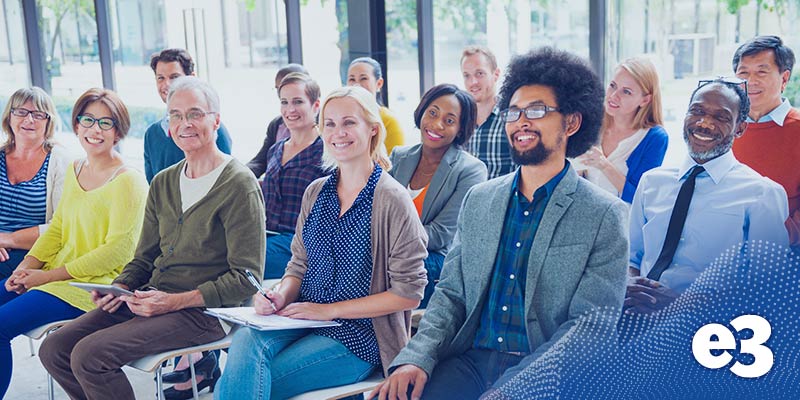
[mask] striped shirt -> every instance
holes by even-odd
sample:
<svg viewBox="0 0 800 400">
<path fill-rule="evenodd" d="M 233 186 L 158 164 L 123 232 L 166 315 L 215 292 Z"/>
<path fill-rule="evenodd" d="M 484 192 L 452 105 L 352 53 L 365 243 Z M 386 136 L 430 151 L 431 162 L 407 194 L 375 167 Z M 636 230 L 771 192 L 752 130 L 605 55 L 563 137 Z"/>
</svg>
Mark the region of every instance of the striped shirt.
<svg viewBox="0 0 800 400">
<path fill-rule="evenodd" d="M 323 144 L 319 136 L 313 143 L 302 150 L 291 159 L 282 165 L 284 145 L 289 139 L 279 140 L 268 150 L 266 171 L 261 185 L 265 201 L 266 229 L 283 233 L 293 233 L 306 187 L 315 180 L 325 175 L 325 171 L 321 167 L 322 162 Z"/>
<path fill-rule="evenodd" d="M 47 174 L 50 157 L 49 152 L 40 169 L 32 179 L 12 185 L 9 180 L 5 151 L 0 151 L 0 232 L 10 232 L 46 223 Z"/>
<path fill-rule="evenodd" d="M 496 105 L 486 120 L 477 128 L 467 145 L 468 152 L 486 164 L 488 171 L 488 179 L 492 179 L 513 172 L 516 167 L 512 159 L 510 145 L 507 138 L 503 119 L 499 115 L 500 111 Z"/>
<path fill-rule="evenodd" d="M 565 174 L 569 167 L 568 161 L 563 170 L 549 181 L 535 191 L 531 203 L 519 190 L 520 169 L 517 173 L 512 186 L 512 195 L 509 202 L 488 293 L 488 299 L 482 310 L 479 326 L 473 346 L 480 349 L 488 349 L 503 352 L 517 352 L 526 353 L 530 352 L 527 335 L 524 298 L 529 256 L 534 238 L 545 209 L 554 190 Z"/>
</svg>

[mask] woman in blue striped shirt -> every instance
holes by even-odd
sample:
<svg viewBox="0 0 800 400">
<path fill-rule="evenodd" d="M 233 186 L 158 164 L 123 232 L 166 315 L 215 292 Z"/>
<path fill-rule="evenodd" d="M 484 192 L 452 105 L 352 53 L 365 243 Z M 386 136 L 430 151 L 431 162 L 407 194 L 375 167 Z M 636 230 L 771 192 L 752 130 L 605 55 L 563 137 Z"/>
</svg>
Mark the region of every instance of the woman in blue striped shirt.
<svg viewBox="0 0 800 400">
<path fill-rule="evenodd" d="M 55 106 L 48 94 L 38 87 L 18 89 L 10 98 L 2 115 L 2 129 L 6 135 L 6 140 L 0 149 L 0 279 L 8 278 L 49 223 L 60 197 L 64 178 L 69 160 L 64 149 L 55 145 L 53 139 L 56 114 Z"/>
</svg>

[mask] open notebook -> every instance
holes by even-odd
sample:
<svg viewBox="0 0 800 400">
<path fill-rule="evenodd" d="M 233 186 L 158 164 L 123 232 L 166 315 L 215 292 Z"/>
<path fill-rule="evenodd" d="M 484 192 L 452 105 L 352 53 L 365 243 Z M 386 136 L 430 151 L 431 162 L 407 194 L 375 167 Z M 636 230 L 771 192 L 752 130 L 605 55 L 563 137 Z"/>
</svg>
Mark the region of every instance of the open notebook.
<svg viewBox="0 0 800 400">
<path fill-rule="evenodd" d="M 275 315 L 258 315 L 253 307 L 232 307 L 230 308 L 208 308 L 205 313 L 233 323 L 250 327 L 255 329 L 264 331 L 271 330 L 279 330 L 313 328 L 336 326 L 341 325 L 333 321 L 325 321 L 296 319 Z"/>
</svg>

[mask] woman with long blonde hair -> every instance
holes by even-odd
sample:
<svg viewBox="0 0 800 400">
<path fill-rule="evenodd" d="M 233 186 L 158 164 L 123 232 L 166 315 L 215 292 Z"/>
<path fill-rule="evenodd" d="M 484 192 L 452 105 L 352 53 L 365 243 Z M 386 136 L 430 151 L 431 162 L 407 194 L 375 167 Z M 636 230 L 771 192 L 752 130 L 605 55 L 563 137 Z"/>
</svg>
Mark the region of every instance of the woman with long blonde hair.
<svg viewBox="0 0 800 400">
<path fill-rule="evenodd" d="M 660 166 L 663 161 L 668 145 L 668 136 L 662 125 L 661 97 L 658 74 L 654 65 L 649 60 L 642 58 L 631 58 L 619 63 L 606 90 L 605 103 L 605 116 L 601 130 L 601 142 L 576 159 L 577 163 L 576 169 L 585 171 L 585 177 L 630 204 L 642 174 L 650 169 Z"/>
<path fill-rule="evenodd" d="M 361 87 L 347 87 L 334 90 L 322 104 L 320 118 L 324 146 L 323 163 L 332 170 L 331 175 L 310 183 L 305 193 L 292 246 L 292 257 L 278 289 L 268 293 L 269 299 L 259 294 L 254 299 L 256 313 L 266 315 L 275 313 L 290 318 L 337 321 L 339 326 L 313 329 L 278 331 L 260 331 L 248 328 L 239 330 L 234 337 L 225 371 L 215 393 L 217 399 L 285 399 L 310 390 L 353 383 L 366 379 L 375 369 L 386 372 L 389 364 L 410 338 L 410 311 L 418 306 L 427 281 L 423 261 L 426 255 L 426 234 L 406 189 L 384 171 L 389 167 L 383 144 L 385 132 L 374 96 Z"/>
</svg>

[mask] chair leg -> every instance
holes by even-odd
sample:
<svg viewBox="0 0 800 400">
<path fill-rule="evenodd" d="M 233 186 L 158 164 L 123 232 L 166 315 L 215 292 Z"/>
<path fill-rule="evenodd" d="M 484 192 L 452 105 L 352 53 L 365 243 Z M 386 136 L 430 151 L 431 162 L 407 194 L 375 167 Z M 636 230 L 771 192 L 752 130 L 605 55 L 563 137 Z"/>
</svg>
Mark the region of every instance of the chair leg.
<svg viewBox="0 0 800 400">
<path fill-rule="evenodd" d="M 33 357 L 35 356 L 34 341 L 33 339 L 29 337 L 28 339 L 29 343 L 29 348 L 31 357 Z"/>
<path fill-rule="evenodd" d="M 163 365 L 159 365 L 156 370 L 155 373 L 156 377 L 157 396 L 157 400 L 164 400 L 164 391 L 162 378 L 163 370 L 162 371 Z"/>
<path fill-rule="evenodd" d="M 198 400 L 199 398 L 198 390 L 197 386 L 196 375 L 193 358 L 191 353 L 187 355 L 190 368 L 191 381 L 192 385 L 193 399 Z"/>
<path fill-rule="evenodd" d="M 47 377 L 47 378 L 48 400 L 54 400 L 55 395 L 54 394 L 54 383 L 53 378 L 49 372 L 50 371 L 46 371 Z M 33 355 L 33 343 L 32 339 L 30 343 L 31 345 L 31 352 Z M 45 333 L 45 338 L 49 336 L 49 334 L 54 330 L 52 330 Z"/>
</svg>

